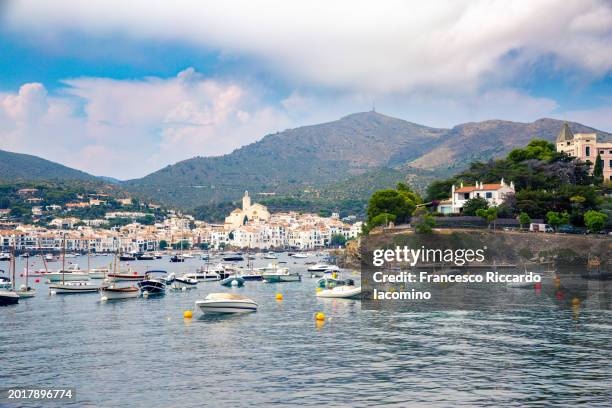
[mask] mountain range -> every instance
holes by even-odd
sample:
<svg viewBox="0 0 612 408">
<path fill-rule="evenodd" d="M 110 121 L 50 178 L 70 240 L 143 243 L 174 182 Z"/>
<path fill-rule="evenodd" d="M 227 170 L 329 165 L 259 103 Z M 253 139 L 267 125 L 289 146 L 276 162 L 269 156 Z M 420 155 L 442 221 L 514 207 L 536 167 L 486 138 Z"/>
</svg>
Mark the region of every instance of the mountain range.
<svg viewBox="0 0 612 408">
<path fill-rule="evenodd" d="M 422 190 L 433 179 L 448 176 L 464 168 L 472 161 L 501 157 L 514 148 L 526 145 L 533 137 L 554 141 L 564 122 L 553 119 L 541 119 L 528 123 L 494 120 L 461 124 L 449 129 L 424 126 L 371 111 L 349 115 L 335 121 L 292 129 L 267 135 L 257 142 L 244 146 L 226 155 L 215 157 L 194 157 L 163 168 L 142 178 L 118 182 L 118 187 L 168 205 L 186 209 L 238 199 L 246 189 L 253 195 L 288 197 L 315 202 L 319 200 L 365 200 L 375 189 L 393 186 L 398 181 L 406 181 Z M 87 179 L 95 177 L 33 156 L 4 152 L 0 152 L 0 178 L 62 178 Z M 596 132 L 601 140 L 612 140 L 612 135 L 578 123 L 569 122 L 573 132 Z"/>
</svg>

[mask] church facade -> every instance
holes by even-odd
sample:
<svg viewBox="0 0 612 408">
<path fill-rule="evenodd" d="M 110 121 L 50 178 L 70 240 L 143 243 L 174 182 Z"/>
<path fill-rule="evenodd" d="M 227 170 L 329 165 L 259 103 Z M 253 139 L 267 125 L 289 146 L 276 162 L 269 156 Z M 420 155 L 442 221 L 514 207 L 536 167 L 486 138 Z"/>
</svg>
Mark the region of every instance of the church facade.
<svg viewBox="0 0 612 408">
<path fill-rule="evenodd" d="M 242 209 L 238 208 L 235 209 L 225 218 L 224 227 L 226 231 L 232 231 L 249 224 L 255 224 L 263 222 L 268 222 L 270 219 L 270 214 L 267 207 L 257 203 L 252 204 L 248 191 L 246 191 L 242 199 Z"/>
</svg>

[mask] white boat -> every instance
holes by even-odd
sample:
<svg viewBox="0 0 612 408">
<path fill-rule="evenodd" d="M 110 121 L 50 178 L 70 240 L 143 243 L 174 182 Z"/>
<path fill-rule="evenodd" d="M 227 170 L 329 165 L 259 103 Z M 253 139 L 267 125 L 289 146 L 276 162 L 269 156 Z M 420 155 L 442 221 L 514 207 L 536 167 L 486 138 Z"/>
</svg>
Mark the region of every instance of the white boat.
<svg viewBox="0 0 612 408">
<path fill-rule="evenodd" d="M 184 289 L 193 289 L 197 288 L 198 279 L 189 277 L 185 275 L 181 277 L 176 277 L 175 273 L 171 273 L 164 279 L 167 285 L 168 285 L 173 289 L 181 290 Z"/>
<path fill-rule="evenodd" d="M 11 259 L 11 255 L 8 253 L 3 252 L 1 253 L 0 254 L 0 261 L 9 261 Z"/>
<path fill-rule="evenodd" d="M 257 311 L 258 305 L 255 301 L 239 294 L 225 293 L 211 293 L 203 300 L 199 300 L 195 302 L 195 306 L 199 308 L 204 313 L 245 313 Z"/>
<path fill-rule="evenodd" d="M 195 256 L 193 254 L 189 253 L 185 253 L 181 255 L 184 257 L 182 258 L 189 259 L 195 258 Z"/>
<path fill-rule="evenodd" d="M 316 296 L 323 298 L 356 298 L 360 297 L 362 291 L 360 286 L 355 286 L 354 281 L 351 279 L 341 280 L 330 278 L 319 279 Z"/>
<path fill-rule="evenodd" d="M 332 267 L 333 266 L 323 263 L 319 263 L 308 267 L 310 268 L 307 269 L 308 272 L 324 272 Z"/>
<path fill-rule="evenodd" d="M 279 258 L 274 254 L 275 253 L 269 252 L 263 255 L 264 260 L 265 259 L 275 259 Z"/>
<path fill-rule="evenodd" d="M 195 273 L 188 273 L 183 276 L 190 279 L 196 279 L 201 282 L 212 281 L 217 281 L 223 279 L 229 275 L 231 271 L 222 264 L 220 263 L 215 266 L 211 267 L 208 265 L 198 268 Z"/>
<path fill-rule="evenodd" d="M 311 277 L 322 277 L 326 275 L 327 274 L 340 273 L 340 268 L 334 265 L 329 266 L 329 264 L 326 269 L 322 270 L 317 270 L 311 271 L 309 267 L 308 272 L 309 270 L 311 274 Z M 321 265 L 326 265 L 324 264 L 318 264 Z M 318 265 L 313 265 L 316 266 Z"/>
<path fill-rule="evenodd" d="M 57 294 L 70 294 L 87 293 L 96 292 L 100 290 L 100 286 L 92 284 L 88 281 L 69 281 L 63 283 L 53 284 L 49 286 L 49 290 L 54 292 Z"/>
<path fill-rule="evenodd" d="M 305 253 L 296 253 L 291 257 L 295 258 L 299 258 L 304 259 L 309 257 L 309 255 Z"/>
<path fill-rule="evenodd" d="M 54 261 L 55 259 L 53 255 L 54 254 L 48 253 L 44 256 L 44 259 L 47 261 Z"/>
<path fill-rule="evenodd" d="M 121 271 L 109 273 L 107 275 L 108 278 L 112 280 L 117 282 L 122 281 L 141 281 L 145 278 L 145 274 L 140 274 L 139 272 L 133 271 L 131 268 L 126 271 Z"/>
<path fill-rule="evenodd" d="M 93 268 L 88 271 L 88 277 L 91 279 L 102 279 L 106 278 L 107 274 L 109 273 L 109 269 L 107 268 Z"/>
<path fill-rule="evenodd" d="M 48 280 L 49 282 L 74 281 L 80 281 L 89 279 L 89 276 L 87 272 L 80 269 L 79 266 L 75 264 L 68 269 L 55 272 L 51 272 L 44 275 Z"/>
<path fill-rule="evenodd" d="M 269 283 L 290 282 L 301 281 L 301 275 L 297 272 L 290 272 L 288 268 L 280 268 L 276 265 L 273 269 L 266 268 L 262 274 L 263 280 Z"/>
<path fill-rule="evenodd" d="M 35 296 L 36 295 L 36 291 L 35 289 L 25 285 L 21 285 L 19 289 L 16 292 L 20 298 L 31 298 Z"/>
<path fill-rule="evenodd" d="M 78 257 L 78 255 L 73 253 L 68 253 L 63 256 L 66 258 L 74 258 Z"/>
<path fill-rule="evenodd" d="M 102 300 L 114 300 L 121 299 L 134 298 L 138 297 L 139 293 L 139 289 L 134 286 L 121 287 L 114 284 L 100 289 L 101 297 Z"/>
</svg>

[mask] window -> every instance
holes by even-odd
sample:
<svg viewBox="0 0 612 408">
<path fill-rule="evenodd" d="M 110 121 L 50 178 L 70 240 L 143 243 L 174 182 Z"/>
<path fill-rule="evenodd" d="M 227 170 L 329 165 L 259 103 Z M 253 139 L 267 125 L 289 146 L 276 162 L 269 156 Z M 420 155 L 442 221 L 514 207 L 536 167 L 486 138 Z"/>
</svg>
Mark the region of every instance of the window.
<svg viewBox="0 0 612 408">
<path fill-rule="evenodd" d="M 476 195 L 479 199 L 481 197 L 480 194 L 481 193 L 477 193 Z"/>
<path fill-rule="evenodd" d="M 464 193 L 464 199 L 467 200 L 469 199 L 469 193 Z"/>
<path fill-rule="evenodd" d="M 609 167 L 612 168 L 612 160 L 609 160 Z"/>
<path fill-rule="evenodd" d="M 599 153 L 601 155 L 605 154 L 604 153 L 604 150 L 600 150 Z"/>
<path fill-rule="evenodd" d="M 586 157 L 590 156 L 590 146 L 586 146 L 585 151 L 585 156 L 588 156 Z"/>
<path fill-rule="evenodd" d="M 493 198 L 492 197 L 492 192 L 487 192 L 486 194 L 486 198 L 489 199 Z"/>
</svg>

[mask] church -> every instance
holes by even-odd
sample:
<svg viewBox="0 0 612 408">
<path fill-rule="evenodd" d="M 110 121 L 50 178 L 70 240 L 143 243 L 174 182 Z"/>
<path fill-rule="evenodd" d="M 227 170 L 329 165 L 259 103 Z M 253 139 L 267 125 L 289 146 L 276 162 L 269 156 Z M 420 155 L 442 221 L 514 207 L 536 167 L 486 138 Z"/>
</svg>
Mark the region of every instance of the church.
<svg viewBox="0 0 612 408">
<path fill-rule="evenodd" d="M 251 205 L 251 199 L 247 190 L 242 199 L 242 209 L 238 208 L 232 211 L 229 216 L 226 216 L 224 226 L 226 231 L 232 231 L 244 225 L 262 222 L 268 222 L 270 218 L 270 214 L 266 206 L 256 203 Z"/>
</svg>

